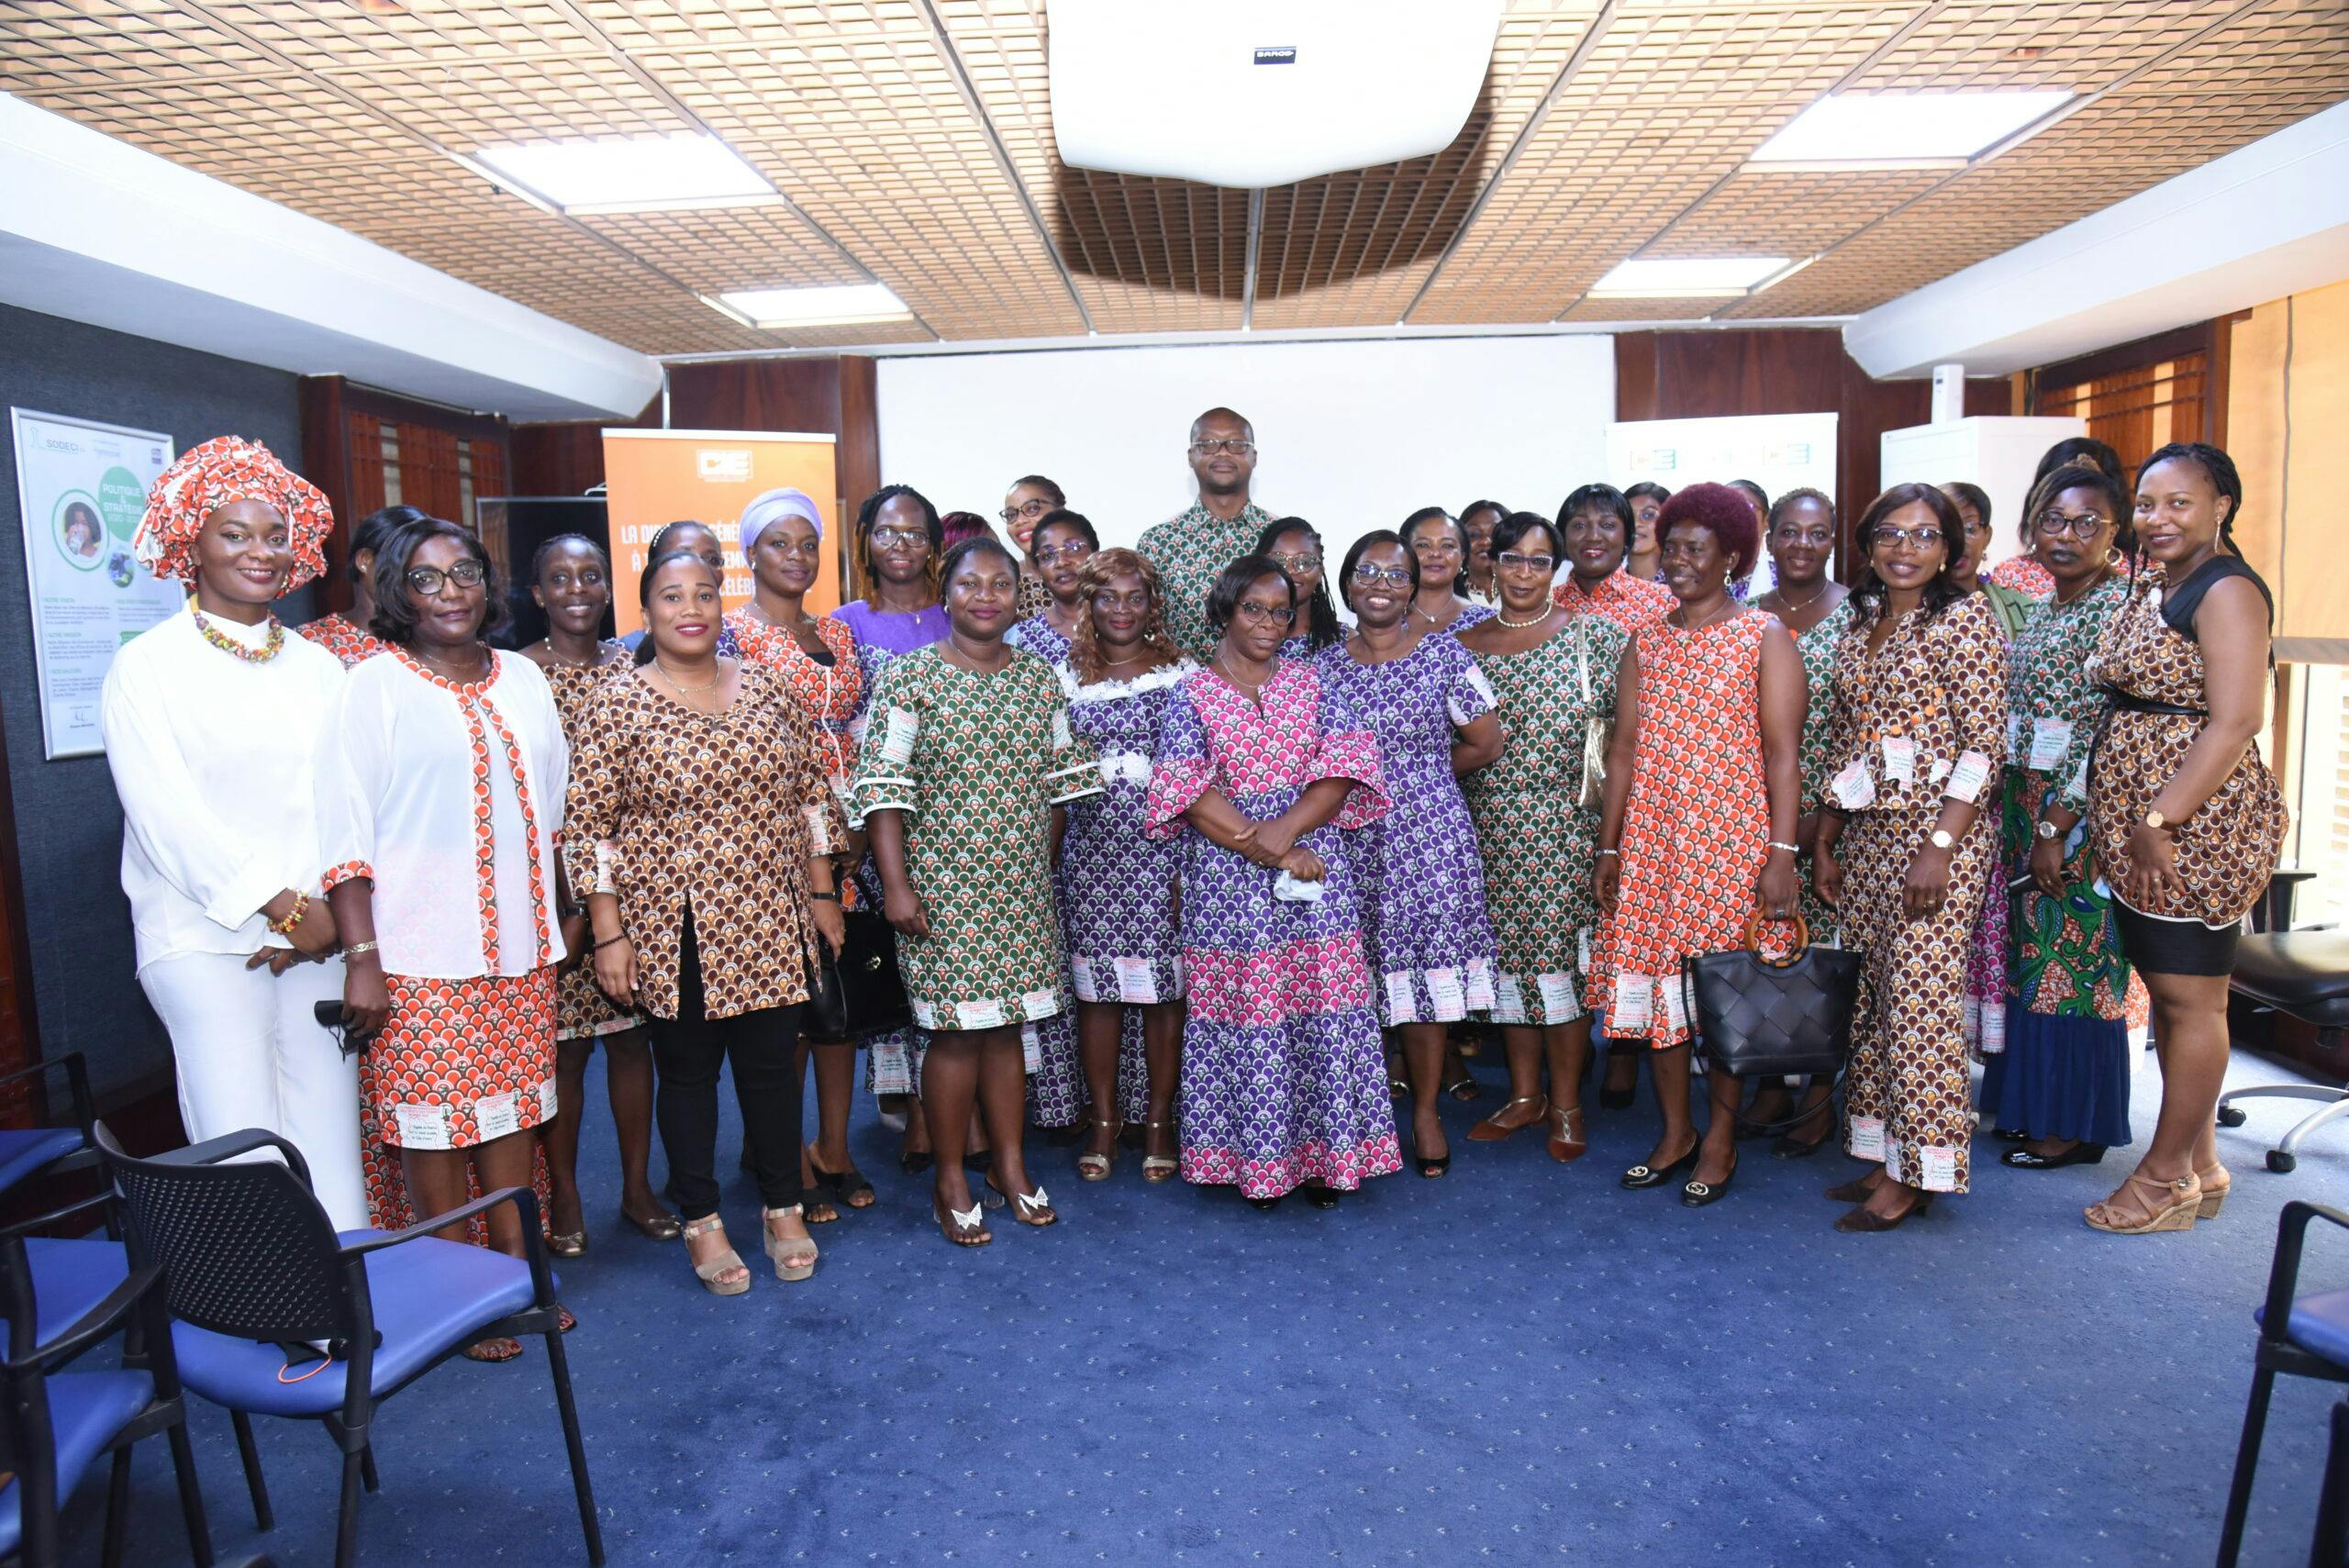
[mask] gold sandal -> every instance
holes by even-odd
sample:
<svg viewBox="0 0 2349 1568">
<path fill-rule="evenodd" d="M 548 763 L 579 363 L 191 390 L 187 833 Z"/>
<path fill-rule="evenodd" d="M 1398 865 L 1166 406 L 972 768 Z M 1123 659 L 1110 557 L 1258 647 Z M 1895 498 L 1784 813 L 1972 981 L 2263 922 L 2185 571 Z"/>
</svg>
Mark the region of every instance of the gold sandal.
<svg viewBox="0 0 2349 1568">
<path fill-rule="evenodd" d="M 1154 1184 L 1164 1182 L 1174 1176 L 1179 1169 L 1179 1161 L 1177 1157 L 1145 1154 L 1141 1163 L 1141 1175 L 1145 1183 Z M 1151 1130 L 1169 1126 L 1165 1121 L 1148 1121 L 1144 1123 L 1145 1145 Z"/>
<path fill-rule="evenodd" d="M 2203 1199 L 2199 1183 L 2193 1174 L 2165 1183 L 2139 1172 L 2132 1173 L 2111 1197 L 2083 1211 L 2088 1226 L 2109 1233 L 2129 1235 L 2191 1229 Z M 2141 1185 L 2155 1198 L 2145 1213 L 2132 1219 L 2114 1202 L 2133 1185 Z"/>
<path fill-rule="evenodd" d="M 1471 1128 L 1467 1135 L 1472 1141 L 1500 1141 L 1527 1128 L 1541 1123 L 1549 1115 L 1549 1102 L 1545 1095 L 1510 1097 L 1491 1115 Z M 1515 1126 L 1501 1125 L 1499 1118 L 1520 1104 L 1539 1107 L 1527 1120 Z"/>
<path fill-rule="evenodd" d="M 764 1222 L 775 1218 L 798 1217 L 805 1222 L 805 1204 L 778 1208 L 763 1208 L 763 1239 L 765 1254 L 774 1265 L 778 1280 L 796 1283 L 811 1277 L 819 1253 L 818 1246 L 812 1238 L 777 1238 Z"/>
<path fill-rule="evenodd" d="M 2197 1171 L 2196 1174 L 2201 1194 L 2197 1217 L 2198 1220 L 2210 1220 L 2218 1218 L 2232 1186 L 2231 1174 L 2223 1165 L 2215 1162 L 2210 1169 Z M 2213 1175 L 2219 1179 L 2216 1185 L 2211 1182 Z"/>
<path fill-rule="evenodd" d="M 751 1282 L 749 1271 L 738 1252 L 729 1247 L 727 1251 L 706 1262 L 692 1264 L 694 1272 L 711 1294 L 722 1296 L 737 1296 L 749 1291 Z M 684 1225 L 680 1232 L 689 1247 L 695 1238 L 715 1231 L 723 1234 L 723 1220 L 714 1215 L 704 1220 Z M 721 1283 L 720 1276 L 739 1272 L 740 1279 Z"/>
<path fill-rule="evenodd" d="M 1117 1146 L 1114 1137 L 1108 1153 L 1082 1152 L 1076 1158 L 1076 1168 L 1081 1179 L 1089 1182 L 1098 1182 L 1108 1178 L 1114 1165 Z M 1091 1118 L 1091 1125 L 1096 1129 L 1119 1129 L 1119 1122 Z"/>
</svg>

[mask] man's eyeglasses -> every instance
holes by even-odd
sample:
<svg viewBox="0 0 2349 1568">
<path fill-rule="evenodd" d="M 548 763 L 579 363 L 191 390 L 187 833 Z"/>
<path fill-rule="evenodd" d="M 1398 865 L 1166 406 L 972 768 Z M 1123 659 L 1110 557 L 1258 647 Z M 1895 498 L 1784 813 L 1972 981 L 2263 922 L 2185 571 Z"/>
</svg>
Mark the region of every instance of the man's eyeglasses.
<svg viewBox="0 0 2349 1568">
<path fill-rule="evenodd" d="M 2036 530 L 2041 537 L 2053 538 L 2067 533 L 2082 539 L 2091 539 L 2107 525 L 2107 519 L 2093 512 L 2071 516 L 2051 509 L 2041 514 L 2035 520 Z"/>
<path fill-rule="evenodd" d="M 1269 558 L 1286 573 L 1295 575 L 1314 572 L 1321 567 L 1323 558 L 1318 553 L 1308 551 L 1286 553 L 1272 553 Z"/>
<path fill-rule="evenodd" d="M 406 573 L 405 580 L 411 593 L 423 597 L 438 596 L 446 582 L 453 582 L 462 588 L 475 588 L 484 581 L 486 569 L 480 561 L 468 559 L 460 562 L 445 571 L 431 566 L 413 568 Z"/>
<path fill-rule="evenodd" d="M 1290 606 L 1269 606 L 1256 601 L 1242 601 L 1237 606 L 1238 617 L 1256 625 L 1271 624 L 1286 625 L 1293 622 L 1296 611 Z"/>
<path fill-rule="evenodd" d="M 1242 457 L 1252 455 L 1256 450 L 1252 439 L 1197 439 L 1191 443 L 1190 451 L 1200 456 L 1212 456 L 1222 452 Z"/>
<path fill-rule="evenodd" d="M 1531 554 L 1512 550 L 1502 550 L 1497 557 L 1497 562 L 1505 569 L 1530 569 L 1547 573 L 1554 569 L 1555 558 L 1547 554 Z"/>
<path fill-rule="evenodd" d="M 1411 573 L 1403 569 L 1383 569 L 1364 562 L 1355 568 L 1353 576 L 1355 583 L 1365 587 L 1383 585 L 1393 587 L 1408 585 L 1412 580 Z"/>
<path fill-rule="evenodd" d="M 1032 519 L 1053 508 L 1053 504 L 1041 498 L 1034 498 L 1014 506 L 1008 506 L 1001 509 L 999 516 L 1008 523 L 1020 519 Z"/>
</svg>

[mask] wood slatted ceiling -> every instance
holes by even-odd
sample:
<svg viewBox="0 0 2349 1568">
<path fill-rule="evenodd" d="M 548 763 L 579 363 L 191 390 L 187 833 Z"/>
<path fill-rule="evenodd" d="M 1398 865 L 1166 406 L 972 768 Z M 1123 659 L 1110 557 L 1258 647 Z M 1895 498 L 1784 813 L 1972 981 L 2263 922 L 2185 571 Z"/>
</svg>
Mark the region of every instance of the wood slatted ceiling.
<svg viewBox="0 0 2349 1568">
<path fill-rule="evenodd" d="M 413 0 L 384 13 L 337 0 L 0 0 L 0 87 L 613 339 L 658 353 L 1083 333 L 1266 328 L 1833 316 L 1858 312 L 2110 204 L 2349 96 L 2349 6 L 2333 0 L 1509 0 L 1479 102 L 1451 145 L 1427 159 L 1323 177 L 1265 193 L 1251 311 L 1245 192 L 1065 168 L 1052 139 L 1047 0 Z M 2053 86 L 2107 95 L 1997 159 L 1960 172 L 1773 173 L 1741 167 L 1757 144 L 1826 90 Z M 766 208 L 562 218 L 499 191 L 443 156 L 498 141 L 702 128 L 717 131 L 789 199 Z M 1744 253 L 1824 257 L 1765 293 L 1736 302 L 1588 300 L 1588 286 L 1622 259 Z M 917 320 L 778 334 L 740 327 L 694 294 L 868 281 L 895 289 Z"/>
</svg>

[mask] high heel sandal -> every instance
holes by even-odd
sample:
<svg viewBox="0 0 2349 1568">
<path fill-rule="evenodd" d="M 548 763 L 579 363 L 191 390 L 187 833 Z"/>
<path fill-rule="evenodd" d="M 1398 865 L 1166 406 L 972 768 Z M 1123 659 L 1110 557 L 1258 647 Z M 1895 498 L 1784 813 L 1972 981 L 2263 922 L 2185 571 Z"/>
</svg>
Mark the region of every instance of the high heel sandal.
<svg viewBox="0 0 2349 1568">
<path fill-rule="evenodd" d="M 1006 1193 L 995 1184 L 993 1177 L 988 1176 L 985 1191 L 995 1195 L 998 1206 L 1008 1199 L 1011 1215 L 1019 1223 L 1032 1228 L 1045 1228 L 1056 1223 L 1059 1217 L 1052 1206 L 1045 1189 L 1037 1184 L 1029 1194 Z"/>
<path fill-rule="evenodd" d="M 2083 1211 L 2088 1226 L 2109 1233 L 2128 1235 L 2189 1230 L 2196 1221 L 2203 1197 L 2196 1174 L 2166 1182 L 2153 1178 L 2141 1172 L 2132 1173 L 2111 1197 Z M 2132 1186 L 2143 1186 L 2154 1199 L 2144 1215 L 2134 1219 L 2125 1218 L 2114 1202 Z"/>
<path fill-rule="evenodd" d="M 1582 1108 L 1578 1106 L 1572 1107 L 1554 1107 L 1547 1114 L 1555 1125 L 1546 1140 L 1546 1150 L 1551 1159 L 1559 1163 L 1569 1163 L 1582 1157 L 1588 1150 L 1586 1137 L 1581 1133 Z"/>
<path fill-rule="evenodd" d="M 831 1171 L 824 1167 L 813 1153 L 811 1147 L 806 1157 L 818 1184 L 849 1208 L 859 1209 L 873 1207 L 876 1195 L 870 1182 L 852 1162 L 840 1171 Z"/>
<path fill-rule="evenodd" d="M 2196 1175 L 2201 1193 L 2197 1216 L 2198 1220 L 2211 1220 L 2219 1216 L 2232 1186 L 2231 1174 L 2222 1164 L 2215 1163 L 2206 1170 L 2198 1169 Z M 2219 1178 L 2219 1184 L 2214 1188 L 2210 1179 L 2214 1175 Z"/>
<path fill-rule="evenodd" d="M 749 1271 L 738 1252 L 729 1247 L 727 1251 L 705 1262 L 691 1264 L 696 1274 L 712 1295 L 723 1296 L 737 1296 L 747 1292 L 751 1284 Z M 714 1215 L 702 1221 L 682 1225 L 681 1233 L 689 1247 L 695 1238 L 715 1231 L 723 1234 L 723 1221 Z M 741 1278 L 722 1283 L 719 1276 L 739 1271 Z"/>
<path fill-rule="evenodd" d="M 933 1192 L 933 1217 L 947 1240 L 961 1247 L 976 1247 L 987 1245 L 993 1239 L 984 1226 L 982 1206 L 974 1201 L 967 1210 L 955 1210 L 947 1206 L 940 1195 Z"/>
<path fill-rule="evenodd" d="M 1471 1103 L 1481 1097 L 1483 1091 L 1472 1074 L 1464 1071 L 1458 1078 L 1443 1085 L 1443 1092 L 1457 1102 Z"/>
<path fill-rule="evenodd" d="M 1545 1095 L 1510 1097 L 1489 1117 L 1473 1126 L 1467 1136 L 1474 1141 L 1498 1141 L 1508 1139 L 1516 1132 L 1543 1120 L 1548 1114 L 1549 1103 Z M 1513 1126 L 1502 1125 L 1498 1119 L 1519 1104 L 1540 1106 L 1526 1121 Z"/>
<path fill-rule="evenodd" d="M 1174 1176 L 1179 1168 L 1179 1161 L 1176 1157 L 1152 1155 L 1145 1153 L 1141 1162 L 1141 1175 L 1145 1183 L 1153 1184 L 1164 1182 Z M 1145 1140 L 1151 1130 L 1168 1126 L 1164 1121 L 1148 1121 L 1143 1124 Z"/>
<path fill-rule="evenodd" d="M 763 1240 L 765 1255 L 774 1265 L 778 1280 L 795 1283 L 811 1277 L 819 1253 L 818 1246 L 812 1238 L 777 1238 L 765 1222 L 781 1217 L 797 1217 L 805 1218 L 803 1204 L 778 1208 L 763 1208 Z"/>
<path fill-rule="evenodd" d="M 1104 1154 L 1087 1151 L 1080 1153 L 1074 1162 L 1080 1179 L 1089 1182 L 1098 1182 L 1107 1179 L 1113 1169 L 1117 1146 L 1113 1137 L 1109 1151 Z M 1120 1126 L 1117 1121 L 1090 1118 L 1094 1129 L 1108 1129 L 1114 1131 Z"/>
</svg>

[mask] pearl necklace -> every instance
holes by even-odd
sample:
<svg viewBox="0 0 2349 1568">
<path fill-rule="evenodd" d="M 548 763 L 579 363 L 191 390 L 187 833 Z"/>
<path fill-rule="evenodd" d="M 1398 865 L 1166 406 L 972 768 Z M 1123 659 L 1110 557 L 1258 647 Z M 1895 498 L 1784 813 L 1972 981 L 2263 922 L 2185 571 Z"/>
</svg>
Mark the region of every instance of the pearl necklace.
<svg viewBox="0 0 2349 1568">
<path fill-rule="evenodd" d="M 200 610 L 190 607 L 193 619 L 201 635 L 211 645 L 244 662 L 258 664 L 270 662 L 281 651 L 284 642 L 284 628 L 273 613 L 268 617 L 269 631 L 264 643 L 259 648 L 251 647 L 217 629 Z"/>
<path fill-rule="evenodd" d="M 1494 618 L 1505 628 L 1512 629 L 1523 629 L 1541 625 L 1548 619 L 1553 610 L 1546 607 L 1542 613 L 1531 619 L 1522 621 L 1513 620 L 1504 613 L 1497 610 Z"/>
</svg>

